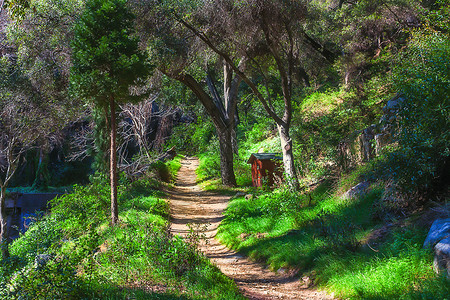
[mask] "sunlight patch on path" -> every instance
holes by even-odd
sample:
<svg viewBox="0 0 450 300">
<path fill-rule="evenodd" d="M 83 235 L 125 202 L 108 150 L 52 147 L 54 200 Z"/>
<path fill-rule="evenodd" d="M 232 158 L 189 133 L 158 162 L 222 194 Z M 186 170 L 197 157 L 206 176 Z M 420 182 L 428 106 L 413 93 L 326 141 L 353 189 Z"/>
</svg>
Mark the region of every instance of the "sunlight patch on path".
<svg viewBox="0 0 450 300">
<path fill-rule="evenodd" d="M 205 233 L 207 242 L 201 244 L 200 249 L 226 275 L 234 280 L 244 295 L 250 299 L 309 299 L 313 300 L 322 299 L 333 299 L 330 295 L 306 287 L 295 275 L 288 272 L 283 274 L 275 273 L 267 269 L 263 265 L 250 261 L 245 257 L 221 244 L 215 238 L 218 227 L 223 218 L 223 214 L 228 204 L 229 197 L 215 193 L 204 191 L 196 184 L 196 177 L 195 170 L 198 166 L 198 160 L 194 158 L 187 158 L 182 161 L 182 166 L 178 173 L 178 180 L 173 190 L 169 191 L 171 211 L 171 230 L 175 234 L 185 237 L 190 233 L 187 224 L 209 224 Z"/>
</svg>

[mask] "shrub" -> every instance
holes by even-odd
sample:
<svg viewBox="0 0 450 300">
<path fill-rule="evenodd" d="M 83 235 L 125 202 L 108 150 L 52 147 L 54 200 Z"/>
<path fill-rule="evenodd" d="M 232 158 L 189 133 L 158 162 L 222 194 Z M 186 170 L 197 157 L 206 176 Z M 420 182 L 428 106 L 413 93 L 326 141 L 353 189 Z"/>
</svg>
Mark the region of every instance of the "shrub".
<svg viewBox="0 0 450 300">
<path fill-rule="evenodd" d="M 398 129 L 398 148 L 388 154 L 384 172 L 401 187 L 402 191 L 412 194 L 417 191 L 424 192 L 445 188 L 448 183 L 450 158 L 450 120 L 449 116 L 450 94 L 450 38 L 442 33 L 419 31 L 414 34 L 408 48 L 395 63 L 393 78 L 397 87 L 404 95 L 406 100 L 402 104 Z"/>
<path fill-rule="evenodd" d="M 202 181 L 207 180 L 213 178 L 219 178 L 220 176 L 220 158 L 219 154 L 207 152 L 203 154 L 199 155 L 199 166 L 196 171 L 198 181 Z"/>
<path fill-rule="evenodd" d="M 100 176 L 91 178 L 92 184 L 85 186 L 75 186 L 73 193 L 61 196 L 50 201 L 50 205 L 52 209 L 52 214 L 60 220 L 61 220 L 61 226 L 67 235 L 79 235 L 94 229 L 101 223 L 108 219 L 110 205 L 109 190 L 109 184 L 106 183 L 106 178 Z"/>
</svg>

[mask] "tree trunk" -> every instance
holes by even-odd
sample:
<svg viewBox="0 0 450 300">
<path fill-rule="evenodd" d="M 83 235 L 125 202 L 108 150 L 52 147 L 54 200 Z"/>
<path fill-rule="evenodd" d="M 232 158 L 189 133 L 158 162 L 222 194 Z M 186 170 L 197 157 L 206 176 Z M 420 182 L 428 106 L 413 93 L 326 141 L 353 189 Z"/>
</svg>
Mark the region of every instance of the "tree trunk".
<svg viewBox="0 0 450 300">
<path fill-rule="evenodd" d="M 207 81 L 209 85 L 211 93 L 216 98 L 213 98 L 207 94 L 201 85 L 190 74 L 172 74 L 171 77 L 181 82 L 191 89 L 203 106 L 210 117 L 215 126 L 219 141 L 221 164 L 221 172 L 222 184 L 228 186 L 237 186 L 233 168 L 233 153 L 232 136 L 231 132 L 234 127 L 234 120 L 230 120 L 221 101 L 216 89 L 214 87 L 211 78 L 207 77 Z M 234 118 L 234 109 L 236 104 L 227 106 L 233 112 L 229 115 Z M 241 79 L 237 79 L 235 85 L 237 86 L 232 90 L 236 90 Z"/>
<path fill-rule="evenodd" d="M 113 98 L 110 101 L 110 111 L 111 115 L 110 134 L 110 174 L 111 196 L 111 224 L 113 225 L 117 224 L 118 218 L 118 213 L 117 190 L 117 164 L 116 141 L 116 119 L 115 102 Z"/>
<path fill-rule="evenodd" d="M 49 181 L 48 160 L 49 159 L 47 153 L 43 150 L 43 146 L 42 145 L 39 149 L 39 160 L 38 165 L 35 176 L 35 179 L 32 185 L 33 190 L 34 189 L 42 190 L 46 190 L 48 189 Z"/>
<path fill-rule="evenodd" d="M 297 175 L 296 170 L 294 165 L 294 161 L 292 140 L 289 134 L 289 127 L 285 125 L 278 124 L 277 126 L 280 138 L 283 157 L 283 161 L 286 179 L 288 184 L 291 189 L 298 190 L 299 188 L 299 184 Z"/>
<path fill-rule="evenodd" d="M 8 258 L 9 256 L 8 242 L 9 236 L 7 223 L 6 206 L 6 187 L 1 186 L 0 203 L 0 225 L 1 229 L 0 236 L 0 240 L 1 254 L 3 259 Z"/>
<path fill-rule="evenodd" d="M 233 165 L 233 148 L 231 140 L 232 138 L 232 129 L 228 128 L 220 128 L 216 126 L 216 128 L 219 140 L 220 152 L 221 164 L 220 162 L 221 171 L 222 183 L 227 186 L 237 186 Z"/>
</svg>

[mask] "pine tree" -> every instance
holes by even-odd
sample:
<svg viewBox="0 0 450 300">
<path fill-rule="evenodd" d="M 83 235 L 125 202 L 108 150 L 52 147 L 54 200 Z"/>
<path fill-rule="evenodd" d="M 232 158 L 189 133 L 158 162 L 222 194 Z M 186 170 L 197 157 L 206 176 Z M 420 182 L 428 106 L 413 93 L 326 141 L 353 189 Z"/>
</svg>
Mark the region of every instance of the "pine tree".
<svg viewBox="0 0 450 300">
<path fill-rule="evenodd" d="M 149 74 L 150 68 L 143 53 L 138 49 L 138 40 L 133 34 L 133 23 L 134 17 L 126 5 L 126 0 L 87 0 L 86 8 L 74 29 L 74 39 L 72 43 L 73 56 L 70 82 L 73 95 L 95 105 L 95 108 L 103 111 L 106 120 L 109 116 L 110 142 L 110 171 L 111 193 L 111 222 L 114 226 L 118 220 L 117 189 L 117 169 L 116 136 L 117 127 L 116 116 L 118 103 L 135 102 L 143 99 L 143 95 L 132 95 L 131 88 L 141 83 Z"/>
</svg>

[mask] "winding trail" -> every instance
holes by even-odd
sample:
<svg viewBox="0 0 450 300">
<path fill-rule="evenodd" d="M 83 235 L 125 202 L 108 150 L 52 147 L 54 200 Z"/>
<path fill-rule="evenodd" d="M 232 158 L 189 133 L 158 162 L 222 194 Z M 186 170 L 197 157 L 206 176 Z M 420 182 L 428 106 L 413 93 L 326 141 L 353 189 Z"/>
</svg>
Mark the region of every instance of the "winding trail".
<svg viewBox="0 0 450 300">
<path fill-rule="evenodd" d="M 175 188 L 169 191 L 170 196 L 172 232 L 185 237 L 189 232 L 188 224 L 209 224 L 205 233 L 207 242 L 201 244 L 200 249 L 223 273 L 234 280 L 243 294 L 247 298 L 256 300 L 269 299 L 333 299 L 330 295 L 309 288 L 293 274 L 288 272 L 280 273 L 275 273 L 269 270 L 262 265 L 252 261 L 221 244 L 215 238 L 217 231 L 230 197 L 202 190 L 196 183 L 195 170 L 198 166 L 198 160 L 194 158 L 187 158 L 182 161 L 182 166 L 178 174 L 178 178 Z"/>
</svg>

